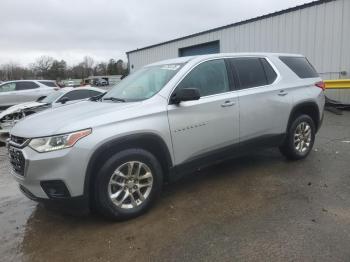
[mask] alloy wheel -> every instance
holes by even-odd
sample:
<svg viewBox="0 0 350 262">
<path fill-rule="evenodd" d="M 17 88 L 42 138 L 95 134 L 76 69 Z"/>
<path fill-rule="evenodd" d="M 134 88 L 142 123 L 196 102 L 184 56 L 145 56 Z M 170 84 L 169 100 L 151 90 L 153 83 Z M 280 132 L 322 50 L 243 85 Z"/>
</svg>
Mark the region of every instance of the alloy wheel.
<svg viewBox="0 0 350 262">
<path fill-rule="evenodd" d="M 300 123 L 299 123 L 295 130 L 294 137 L 294 146 L 297 151 L 301 153 L 304 153 L 308 151 L 310 147 L 311 143 L 312 135 L 312 130 L 310 124 L 306 122 L 302 122 Z"/>
<path fill-rule="evenodd" d="M 121 165 L 116 169 L 112 175 L 108 184 L 108 193 L 111 200 L 117 207 L 125 209 L 131 209 L 141 205 L 148 197 L 151 192 L 153 184 L 153 175 L 151 169 L 144 163 L 137 161 L 130 161 Z"/>
</svg>

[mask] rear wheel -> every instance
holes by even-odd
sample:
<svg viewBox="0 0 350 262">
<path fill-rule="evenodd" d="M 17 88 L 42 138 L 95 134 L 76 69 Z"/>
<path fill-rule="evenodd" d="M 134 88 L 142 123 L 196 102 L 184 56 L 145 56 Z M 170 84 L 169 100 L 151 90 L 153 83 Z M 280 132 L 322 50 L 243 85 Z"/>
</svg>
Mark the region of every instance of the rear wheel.
<svg viewBox="0 0 350 262">
<path fill-rule="evenodd" d="M 306 115 L 301 115 L 294 119 L 294 120 L 290 126 L 284 144 L 280 148 L 281 153 L 289 159 L 293 160 L 297 160 L 305 158 L 310 152 L 313 146 L 315 138 L 315 126 L 314 122 L 310 116 Z"/>
<path fill-rule="evenodd" d="M 163 176 L 161 166 L 155 157 L 150 153 L 141 149 L 129 149 L 116 154 L 112 157 L 104 164 L 96 178 L 95 191 L 95 200 L 97 208 L 102 214 L 110 218 L 118 220 L 122 220 L 138 216 L 147 211 L 152 205 L 160 194 L 163 180 Z"/>
</svg>

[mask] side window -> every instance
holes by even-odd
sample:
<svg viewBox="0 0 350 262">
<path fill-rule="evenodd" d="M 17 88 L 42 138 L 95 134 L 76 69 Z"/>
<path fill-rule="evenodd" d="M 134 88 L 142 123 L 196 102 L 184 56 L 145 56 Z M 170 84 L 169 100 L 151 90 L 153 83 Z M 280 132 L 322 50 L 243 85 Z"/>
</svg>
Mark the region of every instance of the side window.
<svg viewBox="0 0 350 262">
<path fill-rule="evenodd" d="M 272 83 L 276 80 L 277 76 L 276 72 L 274 70 L 267 60 L 265 58 L 261 58 L 260 60 L 264 68 L 266 75 L 267 80 L 267 84 L 271 84 Z"/>
<path fill-rule="evenodd" d="M 28 81 L 21 81 L 16 83 L 16 89 L 17 91 L 26 90 L 34 89 L 39 87 L 40 86 L 36 84 L 36 83 Z"/>
<path fill-rule="evenodd" d="M 97 91 L 91 90 L 89 91 L 90 93 L 89 97 L 92 97 L 97 96 L 103 94 Z"/>
<path fill-rule="evenodd" d="M 58 87 L 56 83 L 52 81 L 39 81 L 40 83 L 46 85 L 44 86 L 53 87 Z"/>
<path fill-rule="evenodd" d="M 231 62 L 236 70 L 240 83 L 240 88 L 243 89 L 254 87 L 262 86 L 268 84 L 263 65 L 259 58 L 253 58 L 248 57 L 250 58 L 237 58 L 231 59 Z"/>
<path fill-rule="evenodd" d="M 84 99 L 88 98 L 92 96 L 90 90 L 74 90 L 69 92 L 62 96 L 65 97 L 66 97 L 71 101 L 77 100 Z"/>
<path fill-rule="evenodd" d="M 288 66 L 298 77 L 303 78 L 313 78 L 320 77 L 314 68 L 305 57 L 292 57 L 282 56 L 284 57 L 280 57 L 280 60 Z"/>
<path fill-rule="evenodd" d="M 222 58 L 217 60 L 213 60 L 202 63 L 193 69 L 182 81 L 177 88 L 198 88 L 201 96 L 205 96 L 222 93 L 230 91 L 227 73 L 225 62 Z"/>
<path fill-rule="evenodd" d="M 0 86 L 0 93 L 4 92 L 8 92 L 15 91 L 16 87 L 16 84 L 12 82 L 13 83 L 7 83 Z"/>
</svg>

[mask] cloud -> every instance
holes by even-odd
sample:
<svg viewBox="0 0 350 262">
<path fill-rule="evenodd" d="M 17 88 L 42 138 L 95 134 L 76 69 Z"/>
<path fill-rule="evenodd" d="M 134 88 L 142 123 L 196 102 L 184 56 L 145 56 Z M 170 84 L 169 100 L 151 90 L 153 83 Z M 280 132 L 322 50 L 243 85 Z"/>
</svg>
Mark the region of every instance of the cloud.
<svg viewBox="0 0 350 262">
<path fill-rule="evenodd" d="M 41 55 L 50 55 L 59 59 L 64 59 L 71 63 L 75 63 L 81 60 L 83 56 L 88 55 L 98 60 L 105 60 L 113 57 L 125 59 L 125 52 L 134 49 L 209 29 L 283 9 L 305 2 L 305 0 L 252 0 L 248 1 L 244 0 L 179 0 L 175 1 L 153 0 L 132 0 L 126 1 L 110 0 L 0 0 L 0 64 L 10 61 L 21 64 L 28 64 Z"/>
</svg>

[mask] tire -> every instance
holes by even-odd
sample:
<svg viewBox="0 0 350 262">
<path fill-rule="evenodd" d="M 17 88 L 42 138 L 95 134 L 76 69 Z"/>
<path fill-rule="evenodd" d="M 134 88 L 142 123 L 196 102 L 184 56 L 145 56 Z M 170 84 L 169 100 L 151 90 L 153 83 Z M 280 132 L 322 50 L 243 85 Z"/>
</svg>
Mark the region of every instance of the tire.
<svg viewBox="0 0 350 262">
<path fill-rule="evenodd" d="M 106 161 L 98 173 L 95 182 L 94 192 L 95 198 L 95 206 L 100 213 L 108 218 L 115 220 L 124 220 L 136 217 L 146 212 L 155 203 L 161 192 L 163 181 L 163 174 L 162 169 L 158 161 L 150 152 L 140 149 L 129 149 L 116 154 Z"/>
<path fill-rule="evenodd" d="M 289 130 L 287 130 L 287 135 L 285 140 L 283 144 L 279 147 L 280 151 L 287 159 L 294 160 L 298 160 L 306 158 L 311 151 L 315 140 L 315 130 L 316 132 L 315 124 L 311 117 L 307 115 L 303 114 L 296 117 L 290 125 Z"/>
</svg>

